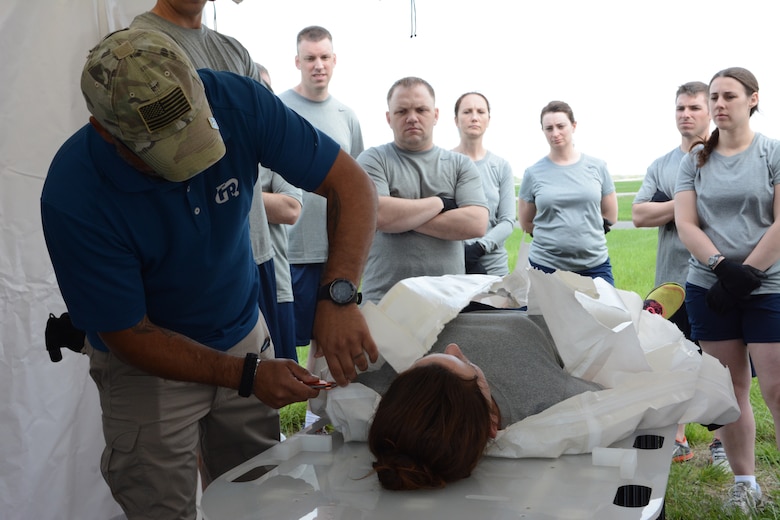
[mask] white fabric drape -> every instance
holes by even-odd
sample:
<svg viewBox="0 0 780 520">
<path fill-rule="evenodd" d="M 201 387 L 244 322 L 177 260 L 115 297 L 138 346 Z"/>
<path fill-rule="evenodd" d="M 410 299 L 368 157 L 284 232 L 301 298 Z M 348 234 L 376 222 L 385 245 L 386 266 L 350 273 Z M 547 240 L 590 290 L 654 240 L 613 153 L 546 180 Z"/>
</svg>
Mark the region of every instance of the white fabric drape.
<svg viewBox="0 0 780 520">
<path fill-rule="evenodd" d="M 4 0 L 0 5 L 0 240 L 0 396 L 0 515 L 4 520 L 53 519 L 110 519 L 122 516 L 99 472 L 99 464 L 103 443 L 96 387 L 89 377 L 87 357 L 65 350 L 62 362 L 52 364 L 44 347 L 44 329 L 49 312 L 58 315 L 65 311 L 44 243 L 40 220 L 39 199 L 49 163 L 62 143 L 87 120 L 88 115 L 79 86 L 80 73 L 89 50 L 108 32 L 128 25 L 134 16 L 152 7 L 155 0 Z"/>
</svg>

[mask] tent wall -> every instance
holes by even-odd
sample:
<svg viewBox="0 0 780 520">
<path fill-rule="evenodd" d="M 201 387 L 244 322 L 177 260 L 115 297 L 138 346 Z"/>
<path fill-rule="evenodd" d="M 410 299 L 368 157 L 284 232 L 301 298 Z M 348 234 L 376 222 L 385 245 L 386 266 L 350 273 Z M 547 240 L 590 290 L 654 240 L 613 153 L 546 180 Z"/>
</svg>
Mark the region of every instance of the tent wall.
<svg viewBox="0 0 780 520">
<path fill-rule="evenodd" d="M 104 443 L 100 426 L 100 412 L 95 386 L 89 377 L 87 357 L 65 350 L 62 362 L 52 364 L 44 347 L 44 327 L 49 313 L 59 314 L 65 311 L 45 246 L 40 222 L 39 199 L 49 163 L 61 144 L 89 117 L 79 87 L 80 73 L 88 50 L 107 32 L 127 25 L 133 16 L 154 6 L 154 0 L 4 0 L 0 5 L 0 133 L 0 394 L 4 397 L 0 405 L 0 515 L 4 520 L 55 519 L 111 519 L 122 515 L 100 475 L 99 460 Z"/>
</svg>

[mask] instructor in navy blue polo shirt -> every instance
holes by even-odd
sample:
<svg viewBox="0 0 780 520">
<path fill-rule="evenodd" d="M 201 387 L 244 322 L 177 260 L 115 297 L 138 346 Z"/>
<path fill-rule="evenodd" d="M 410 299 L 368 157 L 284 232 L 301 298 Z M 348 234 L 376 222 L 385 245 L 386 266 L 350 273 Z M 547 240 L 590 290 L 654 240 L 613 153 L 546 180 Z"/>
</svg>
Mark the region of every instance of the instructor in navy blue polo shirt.
<svg viewBox="0 0 780 520">
<path fill-rule="evenodd" d="M 358 306 L 357 288 L 375 227 L 377 200 L 373 183 L 353 159 L 254 80 L 225 72 L 194 69 L 179 46 L 163 33 L 129 28 L 109 35 L 90 52 L 80 83 L 91 117 L 58 151 L 49 169 L 41 199 L 44 234 L 59 285 L 74 326 L 86 331 L 90 371 L 100 393 L 106 447 L 101 462 L 101 472 L 128 518 L 194 519 L 199 453 L 205 483 L 279 441 L 278 407 L 318 395 L 310 386 L 319 379 L 289 359 L 274 360 L 268 331 L 257 308 L 258 274 L 249 243 L 248 218 L 259 163 L 283 175 L 292 184 L 327 197 L 330 252 L 324 271 L 313 331 L 316 344 L 339 384 L 348 384 L 378 353 Z"/>
</svg>

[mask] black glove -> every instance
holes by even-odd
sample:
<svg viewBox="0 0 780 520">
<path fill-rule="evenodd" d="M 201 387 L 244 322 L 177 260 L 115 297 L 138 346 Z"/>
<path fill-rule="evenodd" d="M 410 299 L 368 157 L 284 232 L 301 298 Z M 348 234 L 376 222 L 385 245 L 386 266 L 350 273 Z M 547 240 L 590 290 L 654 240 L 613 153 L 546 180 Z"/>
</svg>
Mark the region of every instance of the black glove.
<svg viewBox="0 0 780 520">
<path fill-rule="evenodd" d="M 713 270 L 722 286 L 733 298 L 740 299 L 747 297 L 751 292 L 761 286 L 762 280 L 766 278 L 766 274 L 751 266 L 737 263 L 723 258 Z"/>
<path fill-rule="evenodd" d="M 673 200 L 666 193 L 658 189 L 650 200 L 650 202 L 667 202 Z M 670 232 L 676 228 L 674 218 L 665 224 L 665 229 Z"/>
<path fill-rule="evenodd" d="M 478 262 L 480 258 L 486 254 L 484 247 L 478 242 L 473 242 L 465 245 L 465 260 L 467 264 L 472 263 Z"/>
<path fill-rule="evenodd" d="M 670 197 L 664 192 L 658 189 L 650 200 L 650 202 L 667 202 L 672 200 L 672 198 Z"/>
<path fill-rule="evenodd" d="M 465 244 L 464 248 L 465 252 L 465 262 L 466 274 L 487 274 L 486 270 L 479 260 L 486 252 L 482 245 L 477 242 L 469 244 Z"/>
<path fill-rule="evenodd" d="M 603 218 L 603 223 L 604 233 L 606 234 L 610 232 L 611 231 L 611 227 L 614 223 L 605 218 Z"/>
<path fill-rule="evenodd" d="M 458 207 L 457 203 L 456 203 L 455 199 L 443 197 L 444 196 L 439 196 L 443 204 L 443 207 L 440 213 L 442 213 L 453 209 L 457 209 Z"/>
<path fill-rule="evenodd" d="M 708 308 L 709 308 L 717 313 L 722 314 L 736 307 L 737 299 L 729 293 L 723 286 L 722 282 L 719 279 L 707 292 L 705 298 L 705 302 Z"/>
</svg>

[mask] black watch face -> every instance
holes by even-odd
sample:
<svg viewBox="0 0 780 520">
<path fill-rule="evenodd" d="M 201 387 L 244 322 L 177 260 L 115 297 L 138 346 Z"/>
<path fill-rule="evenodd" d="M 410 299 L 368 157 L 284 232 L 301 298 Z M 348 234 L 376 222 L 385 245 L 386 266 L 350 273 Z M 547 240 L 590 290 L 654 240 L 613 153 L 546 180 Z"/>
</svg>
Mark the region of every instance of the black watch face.
<svg viewBox="0 0 780 520">
<path fill-rule="evenodd" d="M 348 303 L 353 300 L 355 293 L 355 288 L 349 281 L 343 280 L 337 280 L 331 284 L 330 289 L 331 298 L 337 303 Z"/>
</svg>

